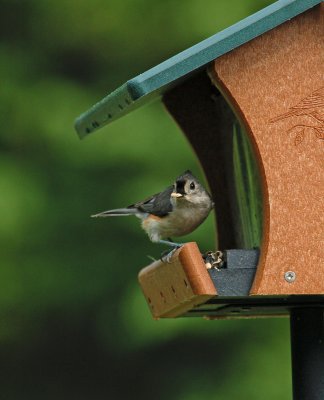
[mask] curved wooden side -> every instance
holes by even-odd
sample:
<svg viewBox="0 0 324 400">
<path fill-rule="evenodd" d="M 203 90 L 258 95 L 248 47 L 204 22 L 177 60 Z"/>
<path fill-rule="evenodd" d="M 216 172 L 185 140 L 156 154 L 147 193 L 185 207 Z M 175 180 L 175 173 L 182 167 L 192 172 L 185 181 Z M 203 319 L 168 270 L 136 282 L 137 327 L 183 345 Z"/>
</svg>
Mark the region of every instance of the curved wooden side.
<svg viewBox="0 0 324 400">
<path fill-rule="evenodd" d="M 324 32 L 323 7 L 318 6 L 268 32 L 248 43 L 216 60 L 214 65 L 213 80 L 220 91 L 225 95 L 249 133 L 257 155 L 263 179 L 264 207 L 264 234 L 260 261 L 251 294 L 259 295 L 294 294 L 324 294 L 324 288 L 324 126 L 323 37 Z M 287 277 L 288 270 L 294 272 Z"/>
</svg>

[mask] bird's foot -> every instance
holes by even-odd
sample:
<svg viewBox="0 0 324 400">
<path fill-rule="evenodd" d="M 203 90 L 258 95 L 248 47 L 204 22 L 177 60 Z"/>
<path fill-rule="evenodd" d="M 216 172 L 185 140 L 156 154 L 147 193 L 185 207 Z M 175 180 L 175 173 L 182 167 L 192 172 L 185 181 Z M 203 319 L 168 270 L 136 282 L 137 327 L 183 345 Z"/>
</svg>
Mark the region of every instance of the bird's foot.
<svg viewBox="0 0 324 400">
<path fill-rule="evenodd" d="M 180 243 L 177 243 L 173 242 L 171 238 L 168 238 L 168 240 L 164 240 L 160 239 L 159 242 L 159 243 L 167 245 L 173 247 L 173 248 L 170 252 L 169 250 L 165 251 L 161 254 L 160 260 L 165 263 L 171 263 L 171 261 L 172 257 L 177 250 L 184 244 Z"/>
<path fill-rule="evenodd" d="M 158 260 L 153 257 L 154 256 L 147 255 L 147 259 L 148 258 L 153 262 L 154 262 Z"/>
<path fill-rule="evenodd" d="M 173 249 L 171 251 L 167 250 L 162 253 L 160 260 L 164 263 L 171 263 L 171 260 L 176 251 L 183 245 L 178 243 L 177 244 L 173 243 Z"/>
<path fill-rule="evenodd" d="M 172 255 L 173 257 L 174 253 L 178 250 L 178 247 L 176 247 L 171 250 L 171 251 L 168 250 L 162 253 L 161 256 L 160 260 L 164 263 L 171 263 Z"/>
</svg>

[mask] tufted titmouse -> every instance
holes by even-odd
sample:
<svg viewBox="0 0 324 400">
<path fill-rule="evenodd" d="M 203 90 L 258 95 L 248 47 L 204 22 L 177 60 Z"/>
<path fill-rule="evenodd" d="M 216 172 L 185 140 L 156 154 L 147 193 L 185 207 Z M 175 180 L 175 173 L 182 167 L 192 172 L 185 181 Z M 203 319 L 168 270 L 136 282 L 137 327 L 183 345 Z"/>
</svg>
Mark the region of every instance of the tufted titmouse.
<svg viewBox="0 0 324 400">
<path fill-rule="evenodd" d="M 178 244 L 173 242 L 168 238 L 181 236 L 191 233 L 194 230 L 206 219 L 214 204 L 209 194 L 192 174 L 191 171 L 188 170 L 178 177 L 173 185 L 168 187 L 163 191 L 150 197 L 143 201 L 131 205 L 126 208 L 117 209 L 105 211 L 91 216 L 94 217 L 104 217 L 134 215 L 142 220 L 142 227 L 147 233 L 152 242 L 157 242 L 167 244 L 173 246 L 178 246 Z M 170 240 L 161 240 L 166 237 Z"/>
</svg>

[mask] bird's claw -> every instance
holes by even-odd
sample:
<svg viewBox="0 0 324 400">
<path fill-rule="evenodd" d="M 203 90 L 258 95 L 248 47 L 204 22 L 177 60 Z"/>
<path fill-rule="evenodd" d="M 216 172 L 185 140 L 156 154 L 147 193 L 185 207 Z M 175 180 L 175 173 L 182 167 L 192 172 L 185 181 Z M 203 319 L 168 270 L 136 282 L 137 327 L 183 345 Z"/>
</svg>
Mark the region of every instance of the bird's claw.
<svg viewBox="0 0 324 400">
<path fill-rule="evenodd" d="M 167 251 L 169 250 L 163 252 L 160 259 L 161 261 L 161 262 L 170 264 L 172 258 L 175 253 L 181 246 L 175 246 L 171 251 Z"/>
<path fill-rule="evenodd" d="M 147 259 L 148 258 L 152 261 L 154 262 L 157 261 L 153 256 L 147 255 Z"/>
</svg>

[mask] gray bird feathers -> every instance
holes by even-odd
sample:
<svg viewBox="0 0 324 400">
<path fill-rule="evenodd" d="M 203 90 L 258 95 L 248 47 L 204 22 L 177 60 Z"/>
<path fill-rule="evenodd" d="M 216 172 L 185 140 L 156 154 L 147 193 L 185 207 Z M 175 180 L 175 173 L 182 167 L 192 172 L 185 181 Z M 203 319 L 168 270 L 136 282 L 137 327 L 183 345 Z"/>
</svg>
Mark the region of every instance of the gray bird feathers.
<svg viewBox="0 0 324 400">
<path fill-rule="evenodd" d="M 136 215 L 140 217 L 141 214 L 152 214 L 157 216 L 162 217 L 166 215 L 172 211 L 172 206 L 170 201 L 170 197 L 173 190 L 173 186 L 171 186 L 161 192 L 150 197 L 145 200 L 128 206 L 128 207 L 119 209 L 109 210 L 93 215 L 91 217 L 102 217 L 119 216 Z"/>
<path fill-rule="evenodd" d="M 121 208 L 119 209 L 109 210 L 92 215 L 90 216 L 93 217 L 101 217 L 120 216 L 124 216 L 135 215 L 137 212 L 137 210 L 133 208 Z"/>
<path fill-rule="evenodd" d="M 191 232 L 195 229 L 205 220 L 213 206 L 213 203 L 210 195 L 193 175 L 191 171 L 187 170 L 177 178 L 173 184 L 161 192 L 154 195 L 142 201 L 133 204 L 125 208 L 109 210 L 92 215 L 92 217 L 105 217 L 134 215 L 142 220 L 142 227 L 146 231 L 153 242 L 159 242 L 163 237 L 182 236 Z"/>
</svg>

